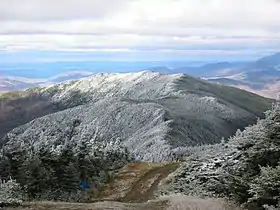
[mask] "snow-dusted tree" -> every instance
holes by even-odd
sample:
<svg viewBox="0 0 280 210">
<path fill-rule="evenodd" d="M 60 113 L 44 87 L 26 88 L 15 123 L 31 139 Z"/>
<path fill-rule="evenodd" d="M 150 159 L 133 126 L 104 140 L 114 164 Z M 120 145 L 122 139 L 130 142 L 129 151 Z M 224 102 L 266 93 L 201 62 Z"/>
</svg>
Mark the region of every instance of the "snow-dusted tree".
<svg viewBox="0 0 280 210">
<path fill-rule="evenodd" d="M 233 196 L 241 202 L 247 202 L 249 206 L 253 206 L 252 208 L 256 209 L 261 208 L 261 206 L 265 204 L 272 205 L 276 205 L 280 199 L 280 172 L 279 168 L 280 158 L 280 104 L 279 100 L 270 111 L 266 112 L 266 117 L 264 120 L 260 120 L 256 125 L 249 127 L 243 132 L 237 134 L 229 143 L 236 144 L 239 151 L 236 158 L 237 162 L 230 167 L 228 166 L 231 177 L 230 189 Z"/>
<path fill-rule="evenodd" d="M 278 101 L 270 111 L 266 112 L 266 118 L 258 121 L 256 125 L 250 126 L 243 131 L 238 130 L 235 136 L 230 138 L 228 142 L 215 145 L 206 145 L 190 148 L 184 151 L 185 155 L 185 162 L 170 179 L 168 185 L 159 190 L 161 194 L 182 193 L 193 196 L 228 197 L 246 205 L 246 209 L 253 210 L 263 210 L 265 204 L 270 209 L 276 208 L 280 200 L 280 105 Z"/>
<path fill-rule="evenodd" d="M 254 179 L 250 185 L 250 189 L 249 191 L 253 196 L 250 200 L 255 200 L 262 203 L 267 203 L 271 204 L 276 205 L 279 200 L 280 196 L 280 165 L 275 168 L 271 167 L 269 167 L 261 168 L 261 174 Z"/>
<path fill-rule="evenodd" d="M 11 180 L 5 181 L 0 180 L 0 206 L 4 206 L 17 205 L 21 203 L 22 203 L 22 196 L 20 188 L 20 186 L 15 180 L 9 179 Z"/>
</svg>

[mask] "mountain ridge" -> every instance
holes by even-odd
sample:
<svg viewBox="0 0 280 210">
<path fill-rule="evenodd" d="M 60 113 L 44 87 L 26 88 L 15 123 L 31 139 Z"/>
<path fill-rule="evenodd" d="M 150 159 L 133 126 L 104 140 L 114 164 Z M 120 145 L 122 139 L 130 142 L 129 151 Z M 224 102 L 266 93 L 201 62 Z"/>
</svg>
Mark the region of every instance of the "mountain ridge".
<svg viewBox="0 0 280 210">
<path fill-rule="evenodd" d="M 35 89 L 35 95 L 44 96 L 49 103 L 48 107 L 56 106 L 48 111 L 47 115 L 43 114 L 21 126 L 15 128 L 6 135 L 2 140 L 5 144 L 5 148 L 13 149 L 22 148 L 29 150 L 42 146 L 51 149 L 53 145 L 61 145 L 67 141 L 76 142 L 82 138 L 94 146 L 96 142 L 101 141 L 115 142 L 119 141 L 131 151 L 137 159 L 147 161 L 170 161 L 174 155 L 183 151 L 185 147 L 203 144 L 211 144 L 219 142 L 222 137 L 226 138 L 235 133 L 235 131 L 255 122 L 270 105 L 272 101 L 236 88 L 214 84 L 182 74 L 168 75 L 150 71 L 145 71 L 136 73 L 116 74 L 97 74 L 74 82 Z M 68 137 L 71 130 L 71 137 Z M 44 106 L 41 111 L 45 111 Z"/>
</svg>

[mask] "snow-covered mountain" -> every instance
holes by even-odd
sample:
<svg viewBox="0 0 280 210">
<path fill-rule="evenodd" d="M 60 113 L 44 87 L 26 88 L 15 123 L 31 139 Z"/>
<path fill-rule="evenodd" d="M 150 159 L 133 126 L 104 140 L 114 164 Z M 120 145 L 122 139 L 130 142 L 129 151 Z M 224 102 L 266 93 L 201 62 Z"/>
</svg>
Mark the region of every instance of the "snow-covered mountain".
<svg viewBox="0 0 280 210">
<path fill-rule="evenodd" d="M 76 142 L 83 140 L 94 146 L 97 141 L 120 142 L 124 145 L 139 159 L 147 161 L 168 161 L 176 154 L 180 153 L 186 146 L 219 142 L 221 138 L 231 136 L 237 130 L 255 122 L 270 105 L 271 101 L 256 95 L 238 89 L 210 83 L 181 74 L 168 75 L 150 71 L 145 71 L 136 73 L 114 74 L 97 74 L 70 83 L 38 88 L 24 92 L 20 95 L 12 96 L 7 95 L 0 100 L 0 113 L 6 113 L 0 115 L 0 136 L 13 129 L 1 139 L 6 149 L 11 150 L 22 148 L 29 150 L 35 150 L 43 146 L 50 149 L 58 148 L 67 141 Z M 21 126 L 16 119 L 20 117 Z"/>
</svg>

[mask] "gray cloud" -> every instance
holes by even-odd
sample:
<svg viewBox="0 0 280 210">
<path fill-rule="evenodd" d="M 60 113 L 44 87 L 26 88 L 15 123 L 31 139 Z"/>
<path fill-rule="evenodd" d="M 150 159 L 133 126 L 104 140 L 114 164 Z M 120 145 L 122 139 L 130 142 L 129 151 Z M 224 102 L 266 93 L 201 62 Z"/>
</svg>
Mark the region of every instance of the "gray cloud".
<svg viewBox="0 0 280 210">
<path fill-rule="evenodd" d="M 107 17 L 120 10 L 125 7 L 129 0 L 0 0 L 0 20 L 26 20 L 30 21 L 39 20 L 43 21 L 58 20 L 88 19 L 97 18 Z"/>
<path fill-rule="evenodd" d="M 11 49 L 22 50 L 32 49 L 45 50 L 111 50 L 115 49 L 134 50 L 175 50 L 179 51 L 188 50 L 228 50 L 232 51 L 245 50 L 249 48 L 261 50 L 274 49 L 280 44 L 280 4 L 275 0 L 178 0 L 59 0 L 0 0 L 0 50 L 7 50 Z"/>
</svg>

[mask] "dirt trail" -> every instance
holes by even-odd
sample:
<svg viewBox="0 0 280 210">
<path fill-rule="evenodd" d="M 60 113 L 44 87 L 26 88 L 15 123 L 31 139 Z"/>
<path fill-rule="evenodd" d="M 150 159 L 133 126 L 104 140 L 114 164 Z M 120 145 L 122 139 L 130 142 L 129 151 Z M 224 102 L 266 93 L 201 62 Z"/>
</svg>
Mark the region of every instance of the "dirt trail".
<svg viewBox="0 0 280 210">
<path fill-rule="evenodd" d="M 150 200 L 154 198 L 154 193 L 157 189 L 159 184 L 170 174 L 176 170 L 180 165 L 177 163 L 170 163 L 166 164 L 162 163 L 133 163 L 126 166 L 117 174 L 113 181 L 106 185 L 97 195 L 93 196 L 94 200 L 111 201 L 116 201 L 133 203 L 138 202 L 144 202 Z"/>
<path fill-rule="evenodd" d="M 163 180 L 171 173 L 177 169 L 178 165 L 179 164 L 170 164 L 166 165 L 163 165 L 165 166 L 155 168 L 149 171 L 134 184 L 131 189 L 123 199 L 120 200 L 123 202 L 144 202 L 154 198 L 154 193 L 157 189 L 159 184 Z"/>
<path fill-rule="evenodd" d="M 104 202 L 99 202 L 90 204 L 80 203 L 74 203 L 52 202 L 48 202 L 26 203 L 21 206 L 22 207 L 12 208 L 8 208 L 4 210 L 163 210 L 167 209 L 168 205 L 166 201 L 154 201 L 146 203 L 125 203 L 106 201 Z"/>
<path fill-rule="evenodd" d="M 81 203 L 74 203 L 52 202 L 24 203 L 21 207 L 13 208 L 8 208 L 4 210 L 242 210 L 234 205 L 229 203 L 225 200 L 221 199 L 204 199 L 196 197 L 184 196 L 178 196 L 173 196 L 163 197 L 157 200 L 153 200 L 145 203 L 124 203 L 109 201 L 93 203 L 89 204 Z"/>
</svg>

